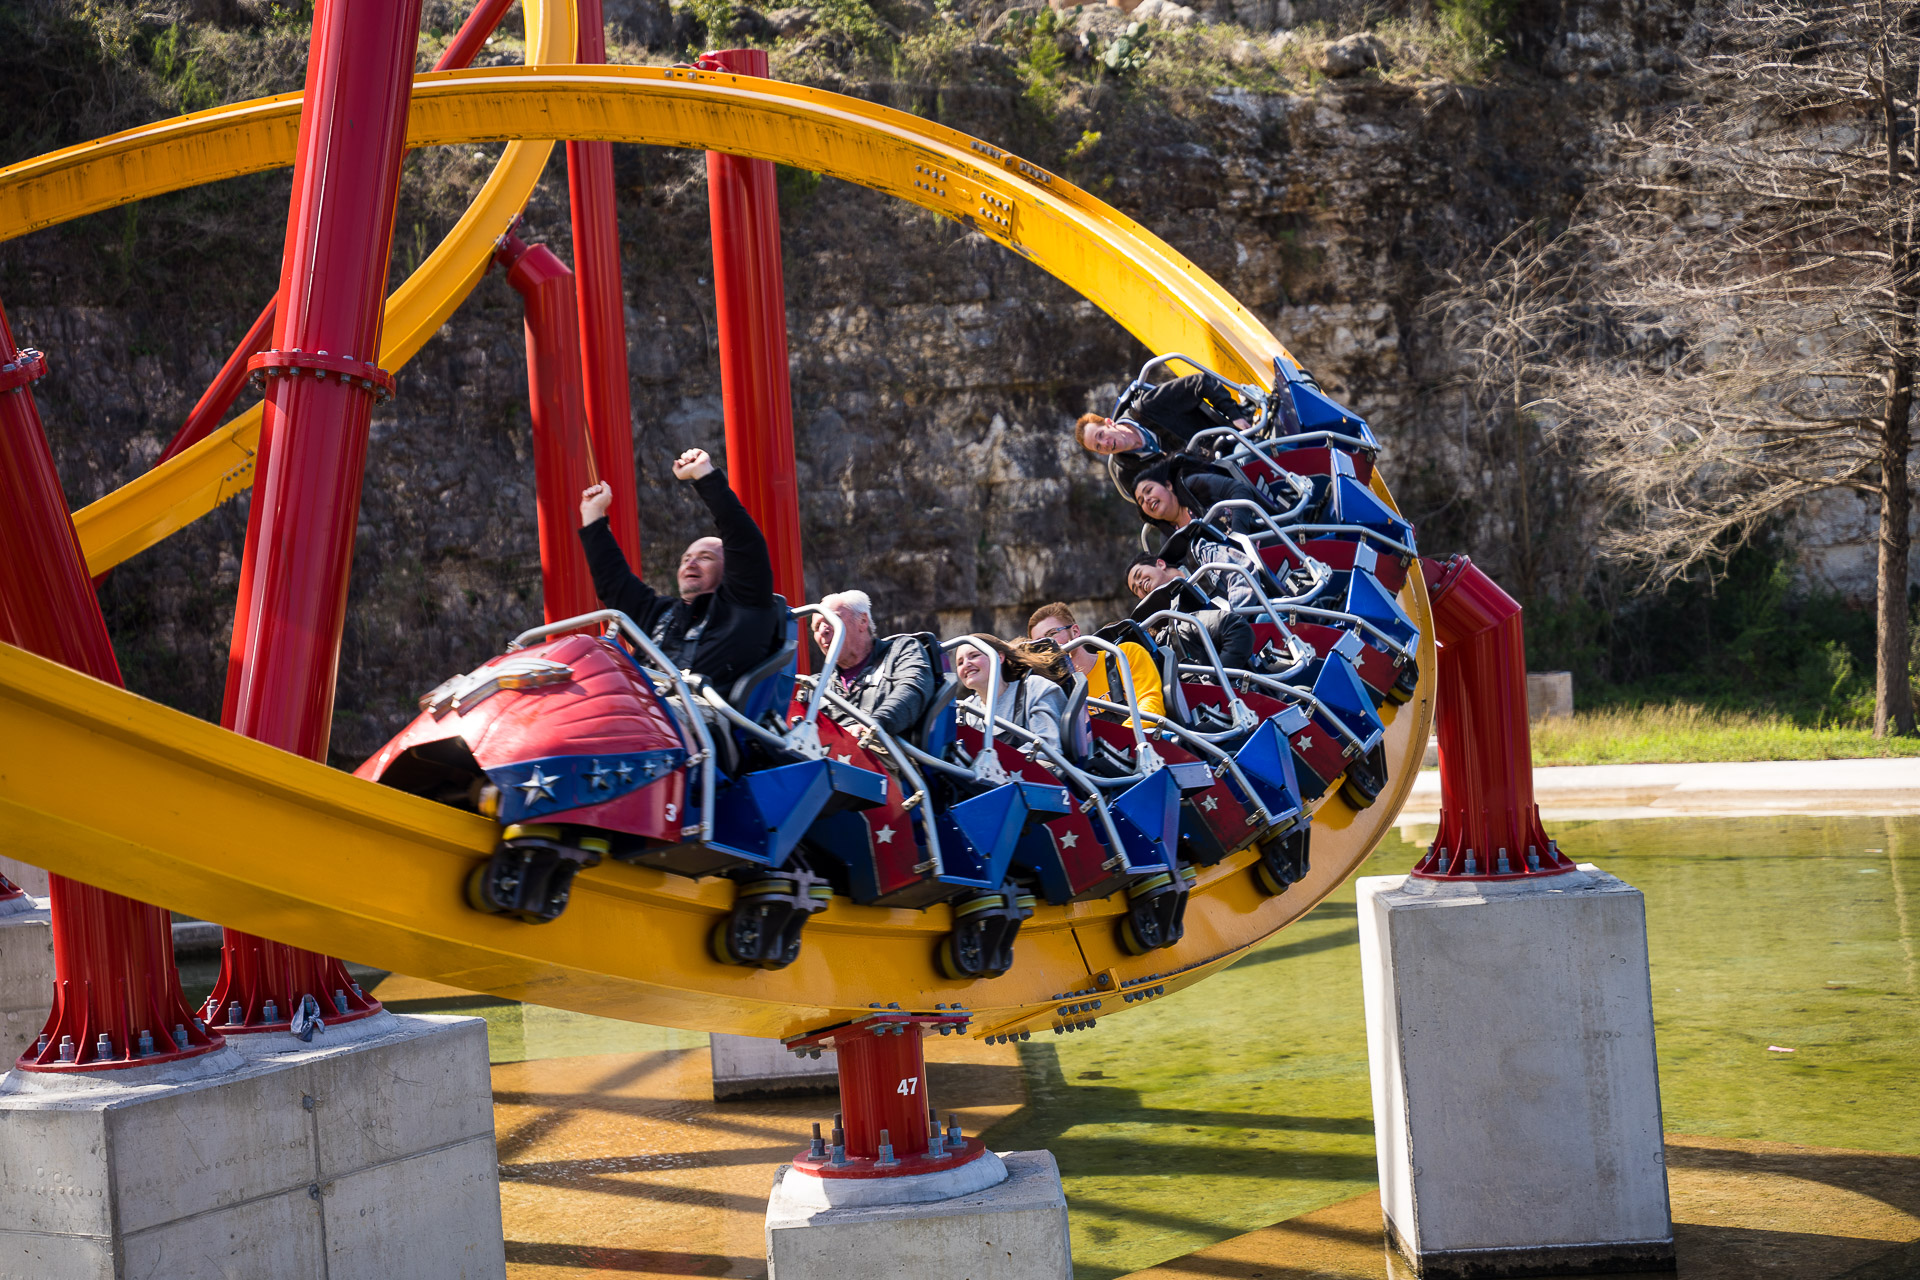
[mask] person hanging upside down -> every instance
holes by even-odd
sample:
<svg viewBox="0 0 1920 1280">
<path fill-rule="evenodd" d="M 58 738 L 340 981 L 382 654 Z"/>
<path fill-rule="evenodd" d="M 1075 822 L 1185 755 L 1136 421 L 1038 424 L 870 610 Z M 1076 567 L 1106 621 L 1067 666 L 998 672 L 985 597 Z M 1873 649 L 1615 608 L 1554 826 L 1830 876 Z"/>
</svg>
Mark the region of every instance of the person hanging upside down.
<svg viewBox="0 0 1920 1280">
<path fill-rule="evenodd" d="M 1244 412 L 1219 380 L 1207 374 L 1198 373 L 1136 392 L 1116 418 L 1091 413 L 1083 415 L 1075 424 L 1075 439 L 1085 450 L 1111 458 L 1110 468 L 1123 491 L 1132 492 L 1137 475 L 1147 467 L 1174 454 L 1188 451 L 1193 436 L 1207 429 L 1232 424 L 1245 428 Z"/>
<path fill-rule="evenodd" d="M 580 535 L 598 596 L 604 607 L 624 611 L 675 663 L 725 691 L 735 678 L 769 656 L 784 637 L 787 615 L 773 589 L 773 571 L 765 537 L 704 450 L 689 449 L 672 464 L 675 479 L 692 484 L 719 528 L 720 536 L 698 538 L 683 552 L 677 573 L 678 596 L 667 596 L 654 590 L 632 571 L 610 528 L 607 516 L 612 500 L 611 488 L 603 481 L 582 492 Z"/>
<path fill-rule="evenodd" d="M 830 594 L 821 600 L 821 607 L 833 613 L 843 623 L 844 637 L 838 659 L 836 691 L 870 716 L 890 735 L 901 736 L 916 728 L 934 692 L 933 669 L 919 640 L 908 634 L 876 639 L 870 598 L 864 591 L 852 590 Z M 815 616 L 812 626 L 813 636 L 823 655 L 830 650 L 834 630 L 827 618 Z"/>
<path fill-rule="evenodd" d="M 1119 679 L 1114 655 L 1084 645 L 1065 655 L 1074 668 L 1087 676 L 1089 698 L 1125 703 L 1125 684 Z M 1149 653 L 1138 644 L 1123 640 L 1118 646 L 1131 674 L 1133 688 L 1141 712 L 1157 716 L 1164 715 L 1164 692 L 1161 678 Z M 1049 641 L 1062 648 L 1083 634 L 1069 607 L 1060 601 L 1041 606 L 1029 619 L 1028 639 L 1036 642 Z"/>
<path fill-rule="evenodd" d="M 1210 666 L 1206 647 L 1196 633 L 1195 623 L 1204 628 L 1223 666 L 1229 670 L 1245 670 L 1254 650 L 1254 632 L 1247 620 L 1228 609 L 1221 609 L 1178 570 L 1151 553 L 1142 553 L 1130 564 L 1127 580 L 1128 589 L 1141 601 L 1132 616 L 1143 623 L 1161 610 L 1176 609 L 1192 617 L 1194 622 L 1166 619 L 1148 628 L 1158 644 L 1174 649 L 1183 664 Z"/>
</svg>

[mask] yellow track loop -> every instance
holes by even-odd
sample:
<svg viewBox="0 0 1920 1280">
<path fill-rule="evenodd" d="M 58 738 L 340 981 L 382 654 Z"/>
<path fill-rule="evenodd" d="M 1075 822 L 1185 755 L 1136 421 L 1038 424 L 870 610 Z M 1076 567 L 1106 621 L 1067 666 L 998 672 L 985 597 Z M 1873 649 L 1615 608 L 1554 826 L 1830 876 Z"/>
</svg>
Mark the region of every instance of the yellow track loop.
<svg viewBox="0 0 1920 1280">
<path fill-rule="evenodd" d="M 103 138 L 0 170 L 0 241 L 91 212 L 211 181 L 292 164 L 302 95 L 296 93 L 203 111 Z M 91 573 L 97 574 L 137 554 L 251 486 L 262 411 L 257 403 L 189 450 L 75 514 Z M 392 295 L 386 305 L 380 364 L 393 371 L 411 359 L 458 308 L 486 272 L 497 240 L 524 207 L 552 155 L 552 139 L 510 142 L 481 190 L 446 237 Z M 537 63 L 576 46 L 574 0 L 523 0 L 528 60 Z"/>
<path fill-rule="evenodd" d="M 581 875 L 562 919 L 539 927 L 481 915 L 463 905 L 462 883 L 497 836 L 493 824 L 268 748 L 3 645 L 0 652 L 0 823 L 49 870 L 239 929 L 477 991 L 636 1021 L 753 1035 L 788 1035 L 857 1015 L 875 1000 L 922 1008 L 958 1000 L 977 1012 L 977 1033 L 1049 1028 L 1060 992 L 1094 988 L 1103 1017 L 1126 1008 L 1117 991 L 1135 979 L 1174 991 L 1223 966 L 1324 898 L 1367 856 L 1396 816 L 1417 773 L 1432 717 L 1433 650 L 1427 593 L 1416 571 L 1400 599 L 1423 633 L 1420 690 L 1407 706 L 1386 709 L 1389 789 L 1361 814 L 1333 797 L 1316 814 L 1310 875 L 1276 899 L 1257 890 L 1248 851 L 1199 874 L 1180 945 L 1127 957 L 1116 940 L 1122 898 L 1040 910 L 1022 929 L 1011 974 L 971 985 L 942 979 L 933 957 L 953 913 L 857 907 L 840 898 L 809 922 L 799 962 L 779 973 L 724 966 L 708 958 L 707 935 L 732 902 L 732 885 L 610 863 Z M 1139 225 L 1039 168 L 936 124 L 830 93 L 763 80 L 681 70 L 534 66 L 420 76 L 413 95 L 409 139 L 414 146 L 572 137 L 715 149 L 816 169 L 950 215 L 1037 263 L 1089 298 L 1155 351 L 1184 351 L 1241 380 L 1268 383 L 1279 342 L 1216 284 Z M 203 112 L 0 170 L 0 239 L 161 192 L 291 162 L 297 99 L 278 99 Z M 82 538 L 96 572 L 152 544 L 251 482 L 248 444 L 232 429 L 79 514 Z M 471 286 L 512 202 L 504 201 L 441 266 L 416 272 L 421 309 L 412 323 L 395 318 L 407 286 L 390 303 L 388 329 L 418 347 Z"/>
<path fill-rule="evenodd" d="M 913 116 L 821 90 L 728 74 L 654 68 L 561 66 L 472 70 L 418 76 L 412 102 L 408 144 L 418 147 L 510 139 L 575 137 L 721 150 L 816 169 L 954 217 L 1037 263 L 1091 300 L 1154 351 L 1184 351 L 1243 381 L 1271 382 L 1271 360 L 1282 348 L 1255 318 L 1203 273 L 1140 225 L 1070 184 L 986 143 Z M 0 239 L 163 192 L 291 163 L 299 101 L 295 94 L 198 113 L 0 169 Z M 97 573 L 146 548 L 250 484 L 254 413 L 189 452 L 76 515 L 90 569 Z M 502 201 L 488 220 L 469 214 L 472 230 L 458 263 L 423 267 L 393 299 L 383 364 L 397 368 L 437 328 L 484 268 L 487 249 L 518 203 Z M 397 310 L 417 280 L 419 311 L 401 317 Z"/>
</svg>

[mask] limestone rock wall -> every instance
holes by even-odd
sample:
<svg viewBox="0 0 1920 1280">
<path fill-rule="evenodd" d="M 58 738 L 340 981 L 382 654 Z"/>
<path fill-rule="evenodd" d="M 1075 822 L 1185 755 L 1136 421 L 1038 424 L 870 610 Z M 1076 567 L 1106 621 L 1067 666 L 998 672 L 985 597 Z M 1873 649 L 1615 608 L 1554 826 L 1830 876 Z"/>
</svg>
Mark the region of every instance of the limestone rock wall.
<svg viewBox="0 0 1920 1280">
<path fill-rule="evenodd" d="M 1579 195 L 1600 125 L 1658 94 L 1658 49 L 1678 10 L 1660 0 L 1532 12 L 1514 34 L 1547 68 L 1489 88 L 1360 77 L 1287 92 L 1196 88 L 1161 100 L 1109 85 L 1039 113 L 994 45 L 961 52 L 966 74 L 942 86 L 840 81 L 836 87 L 923 112 L 1046 163 L 1154 229 L 1262 317 L 1332 390 L 1372 420 L 1387 444 L 1386 473 L 1432 551 L 1469 548 L 1498 575 L 1526 545 L 1531 591 L 1577 591 L 1588 567 L 1577 487 L 1550 468 L 1533 475 L 1534 526 L 1559 530 L 1544 542 L 1517 523 L 1505 448 L 1443 390 L 1452 364 L 1423 308 L 1441 266 L 1477 252 L 1522 219 L 1559 214 Z M 1077 413 L 1103 407 L 1147 354 L 1109 319 L 1025 261 L 943 220 L 831 179 L 781 171 L 792 384 L 809 593 L 862 586 L 889 627 L 1017 632 L 1033 606 L 1064 598 L 1101 623 L 1118 614 L 1138 523 L 1068 432 Z M 399 397 L 375 413 L 339 688 L 333 759 L 356 764 L 412 714 L 413 699 L 452 671 L 476 665 L 541 613 L 519 301 L 494 273 L 399 377 Z M 285 175 L 211 195 L 155 201 L 139 223 L 112 215 L 0 244 L 0 289 L 21 339 L 48 350 L 54 373 L 37 388 L 70 498 L 80 506 L 146 469 L 275 283 Z M 699 509 L 666 471 L 673 454 L 695 444 L 720 452 L 722 435 L 702 158 L 689 152 L 621 147 L 616 153 L 646 571 L 663 582 L 686 539 L 705 531 Z M 111 573 L 101 594 L 132 688 L 203 716 L 218 715 L 246 512 L 242 498 Z M 394 251 L 396 284 L 438 236 L 449 191 L 470 188 L 497 151 L 413 158 Z M 524 233 L 568 257 L 565 176 L 557 154 Z M 1300 0 L 1240 5 L 1233 15 L 1262 26 L 1327 17 Z M 617 36 L 658 39 L 665 6 L 635 3 L 610 14 Z"/>
</svg>

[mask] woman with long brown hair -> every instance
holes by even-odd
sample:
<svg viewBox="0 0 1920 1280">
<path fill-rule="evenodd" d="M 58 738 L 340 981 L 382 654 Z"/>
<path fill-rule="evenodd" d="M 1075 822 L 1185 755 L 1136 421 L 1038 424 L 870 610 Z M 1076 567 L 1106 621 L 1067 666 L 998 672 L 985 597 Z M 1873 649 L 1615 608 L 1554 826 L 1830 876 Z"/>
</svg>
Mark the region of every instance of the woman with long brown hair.
<svg viewBox="0 0 1920 1280">
<path fill-rule="evenodd" d="M 1062 751 L 1063 720 L 1066 714 L 1066 692 L 1062 685 L 1071 678 L 1061 655 L 1050 644 L 1045 652 L 1025 641 L 1015 646 L 989 635 L 974 635 L 954 650 L 955 671 L 962 685 L 972 693 L 955 708 L 963 720 L 980 725 L 994 663 L 999 663 L 1000 683 L 993 710 L 996 718 L 1018 726 L 1036 735 L 1056 753 Z M 1043 752 L 1033 758 L 1044 764 L 1049 761 Z"/>
</svg>

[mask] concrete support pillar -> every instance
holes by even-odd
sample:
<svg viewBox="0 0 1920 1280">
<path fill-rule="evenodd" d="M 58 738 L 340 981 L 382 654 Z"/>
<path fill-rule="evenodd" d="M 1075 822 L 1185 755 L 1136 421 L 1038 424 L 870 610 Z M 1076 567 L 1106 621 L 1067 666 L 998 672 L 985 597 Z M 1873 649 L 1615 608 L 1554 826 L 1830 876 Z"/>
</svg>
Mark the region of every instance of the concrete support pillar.
<svg viewBox="0 0 1920 1280">
<path fill-rule="evenodd" d="M 838 1054 L 829 1048 L 817 1059 L 793 1055 L 780 1040 L 713 1033 L 710 1037 L 714 1101 L 723 1101 L 838 1092 Z"/>
<path fill-rule="evenodd" d="M 42 872 L 38 898 L 29 897 L 0 901 L 0 1063 L 12 1063 L 32 1044 L 48 1019 L 54 985 L 54 957 L 50 917 L 45 896 L 46 877 Z"/>
<path fill-rule="evenodd" d="M 484 1021 L 471 1018 L 399 1016 L 384 1012 L 330 1029 L 308 1046 L 284 1036 L 236 1037 L 217 1053 L 179 1062 L 88 1074 L 13 1073 L 0 1079 L 0 1273 L 46 1280 L 115 1280 L 127 1276 L 164 1276 L 171 1280 L 219 1280 L 239 1276 L 295 1280 L 479 1280 L 506 1275 Z"/>
<path fill-rule="evenodd" d="M 49 874 L 44 870 L 12 857 L 0 856 L 0 876 L 9 881 L 32 897 L 41 898 L 48 896 L 49 888 Z"/>
<path fill-rule="evenodd" d="M 1673 1259 L 1642 894 L 1589 865 L 1556 876 L 1502 881 L 1376 877 L 1358 881 L 1362 964 L 1381 1193 L 1389 1240 L 1425 1280 L 1501 1275 L 1580 1274 L 1669 1268 Z"/>
<path fill-rule="evenodd" d="M 841 1280 L 850 1275 L 883 1280 L 1071 1280 L 1073 1274 L 1066 1202 L 1057 1166 L 1049 1151 L 1000 1152 L 1007 1176 L 994 1186 L 931 1202 L 818 1207 L 817 1180 L 783 1166 L 777 1175 L 766 1221 L 769 1280 Z"/>
</svg>

